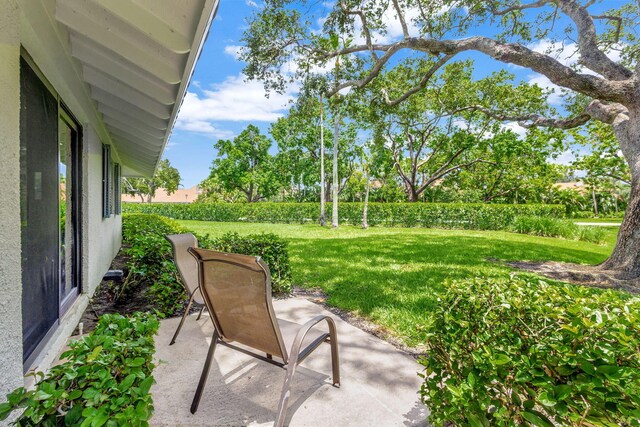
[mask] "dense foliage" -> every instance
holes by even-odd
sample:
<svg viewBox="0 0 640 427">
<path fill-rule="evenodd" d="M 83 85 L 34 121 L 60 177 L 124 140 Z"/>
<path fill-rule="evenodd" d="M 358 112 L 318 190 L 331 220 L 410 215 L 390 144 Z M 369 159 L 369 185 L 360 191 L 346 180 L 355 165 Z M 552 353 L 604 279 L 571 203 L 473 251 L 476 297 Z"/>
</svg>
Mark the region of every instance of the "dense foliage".
<svg viewBox="0 0 640 427">
<path fill-rule="evenodd" d="M 547 217 L 527 216 L 520 216 L 515 218 L 511 226 L 511 230 L 522 234 L 528 234 L 549 237 L 559 237 L 567 239 L 582 240 L 597 243 L 603 243 L 606 236 L 606 231 L 602 227 L 586 226 L 578 226 L 573 221 Z"/>
<path fill-rule="evenodd" d="M 633 298 L 623 293 L 512 278 L 511 280 L 473 279 L 450 283 L 427 327 L 429 352 L 421 361 L 425 368 L 421 395 L 430 408 L 430 420 L 435 426 L 446 423 L 477 426 L 527 424 L 550 427 L 554 425 L 640 426 L 640 298 Z"/>
<path fill-rule="evenodd" d="M 288 243 L 276 235 L 271 233 L 254 234 L 242 236 L 234 232 L 230 232 L 211 240 L 210 247 L 214 248 L 219 251 L 231 253 L 248 254 L 255 256 L 260 256 L 263 261 L 268 265 L 271 276 L 271 285 L 273 293 L 290 293 L 292 284 L 291 281 L 291 271 L 288 250 Z"/>
<path fill-rule="evenodd" d="M 150 293 L 160 316 L 169 316 L 175 314 L 183 305 L 185 300 L 184 289 L 180 283 L 180 278 L 173 261 L 171 244 L 164 238 L 168 234 L 191 232 L 169 218 L 151 214 L 126 214 L 123 218 L 123 240 L 125 253 L 129 258 L 127 265 L 129 271 L 124 286 L 132 286 L 148 283 Z M 290 275 L 290 268 L 286 243 L 276 235 L 268 234 L 245 236 L 230 234 L 213 240 L 207 235 L 200 235 L 194 233 L 198 239 L 200 247 L 262 257 L 269 267 L 272 275 L 272 288 L 274 292 L 289 292 L 291 288 Z"/>
<path fill-rule="evenodd" d="M 512 223 L 515 217 L 525 215 L 531 216 L 562 217 L 565 211 L 564 205 L 522 205 L 407 203 L 369 203 L 368 218 L 369 225 L 400 226 L 411 227 L 416 226 L 442 228 L 489 229 L 497 230 L 506 229 Z M 234 204 L 223 203 L 207 204 L 125 204 L 123 208 L 125 212 L 139 212 L 157 214 L 180 220 L 194 220 L 228 222 L 239 222 L 300 223 L 315 222 L 319 216 L 319 206 L 315 203 L 268 203 Z M 362 224 L 363 203 L 342 203 L 340 210 L 340 222 L 355 225 Z"/>
<path fill-rule="evenodd" d="M 94 330 L 84 338 L 69 342 L 70 349 L 61 355 L 62 363 L 52 367 L 47 374 L 37 373 L 41 378 L 34 389 L 27 391 L 21 387 L 8 395 L 6 403 L 0 404 L 0 420 L 6 419 L 13 410 L 25 409 L 15 423 L 20 426 L 117 426 L 121 425 L 146 426 L 153 412 L 153 403 L 149 391 L 154 381 L 152 373 L 155 366 L 152 361 L 154 350 L 154 336 L 159 326 L 157 318 L 153 315 L 137 313 L 130 317 L 108 314 L 102 316 Z"/>
<path fill-rule="evenodd" d="M 123 216 L 123 251 L 127 258 L 127 267 L 128 273 L 123 286 L 139 286 L 145 283 L 149 284 L 149 292 L 159 315 L 163 317 L 173 315 L 183 306 L 185 298 L 184 289 L 180 282 L 179 274 L 173 262 L 172 250 L 171 245 L 164 237 L 169 234 L 185 233 L 189 231 L 170 219 L 154 215 L 135 214 Z"/>
</svg>

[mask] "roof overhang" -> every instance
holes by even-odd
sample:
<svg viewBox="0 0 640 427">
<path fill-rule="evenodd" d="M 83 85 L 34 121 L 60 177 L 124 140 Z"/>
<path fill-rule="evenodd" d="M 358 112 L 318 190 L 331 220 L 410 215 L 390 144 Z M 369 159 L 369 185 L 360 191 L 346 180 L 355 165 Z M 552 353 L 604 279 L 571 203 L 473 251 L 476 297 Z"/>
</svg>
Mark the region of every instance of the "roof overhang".
<svg viewBox="0 0 640 427">
<path fill-rule="evenodd" d="M 100 138 L 114 146 L 125 174 L 131 176 L 153 176 L 171 132 L 195 66 L 220 0 L 46 0 L 35 2 L 25 0 L 22 12 L 28 28 L 24 43 L 28 51 L 33 54 L 47 77 L 54 85 L 70 92 L 68 97 L 61 93 L 66 102 L 79 104 L 87 120 L 93 124 Z M 56 84 L 55 79 L 63 80 L 61 84 Z"/>
</svg>

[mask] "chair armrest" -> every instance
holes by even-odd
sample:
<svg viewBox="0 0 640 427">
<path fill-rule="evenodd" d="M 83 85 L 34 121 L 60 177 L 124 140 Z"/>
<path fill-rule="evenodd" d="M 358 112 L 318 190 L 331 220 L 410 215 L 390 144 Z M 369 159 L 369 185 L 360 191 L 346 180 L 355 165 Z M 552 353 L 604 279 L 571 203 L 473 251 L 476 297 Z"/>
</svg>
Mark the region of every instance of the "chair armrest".
<svg viewBox="0 0 640 427">
<path fill-rule="evenodd" d="M 300 363 L 307 355 L 329 336 L 330 339 L 335 340 L 336 338 L 336 328 L 334 320 L 330 317 L 326 315 L 319 315 L 307 321 L 304 325 L 303 324 L 296 334 L 292 347 L 289 352 L 290 358 L 289 363 L 296 364 Z M 312 347 L 308 353 L 306 353 L 299 361 L 301 347 L 305 337 L 311 328 L 312 328 L 324 320 L 327 322 L 329 329 L 329 333 L 322 336 L 320 340 L 311 344 L 309 347 Z"/>
</svg>

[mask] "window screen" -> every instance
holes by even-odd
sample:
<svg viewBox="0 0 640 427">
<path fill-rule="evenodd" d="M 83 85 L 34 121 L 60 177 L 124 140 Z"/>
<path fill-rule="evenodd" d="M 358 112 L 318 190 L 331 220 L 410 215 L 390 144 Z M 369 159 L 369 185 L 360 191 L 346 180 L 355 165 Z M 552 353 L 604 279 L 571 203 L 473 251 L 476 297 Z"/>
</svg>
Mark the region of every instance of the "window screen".
<svg viewBox="0 0 640 427">
<path fill-rule="evenodd" d="M 115 214 L 120 216 L 121 212 L 121 169 L 119 163 L 114 163 L 113 171 L 114 181 L 114 198 Z"/>
<path fill-rule="evenodd" d="M 104 144 L 102 147 L 102 160 L 103 206 L 103 218 L 109 218 L 113 212 L 112 181 L 111 152 L 109 145 Z"/>
</svg>

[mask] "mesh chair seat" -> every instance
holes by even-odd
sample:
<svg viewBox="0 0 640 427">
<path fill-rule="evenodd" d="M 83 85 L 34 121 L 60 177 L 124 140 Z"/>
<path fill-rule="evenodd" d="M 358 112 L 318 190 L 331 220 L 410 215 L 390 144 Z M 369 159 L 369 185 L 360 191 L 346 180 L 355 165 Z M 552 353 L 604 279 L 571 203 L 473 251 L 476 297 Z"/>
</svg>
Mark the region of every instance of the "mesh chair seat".
<svg viewBox="0 0 640 427">
<path fill-rule="evenodd" d="M 317 316 L 302 325 L 285 320 L 276 318 L 271 299 L 271 280 L 268 266 L 258 257 L 224 253 L 191 247 L 189 251 L 197 262 L 200 290 L 215 326 L 213 336 L 197 389 L 191 407 L 191 412 L 196 413 L 208 375 L 216 346 L 223 345 L 286 369 L 285 381 L 283 386 L 275 425 L 279 427 L 284 425 L 289 398 L 292 379 L 298 365 L 322 343 L 327 342 L 331 345 L 333 384 L 339 387 L 340 381 L 338 350 L 335 323 L 331 317 L 322 315 Z M 313 329 L 321 322 L 327 322 L 328 331 Z M 253 350 L 266 353 L 265 357 Z M 283 361 L 273 360 L 274 356 Z M 239 348 L 235 343 L 243 345 Z"/>
<path fill-rule="evenodd" d="M 190 233 L 185 233 L 181 234 L 175 234 L 164 236 L 172 244 L 174 262 L 181 278 L 181 282 L 189 298 L 188 302 L 179 324 L 169 345 L 174 344 L 193 303 L 201 306 L 200 312 L 196 320 L 199 320 L 205 307 L 204 300 L 199 288 L 198 275 L 198 263 L 188 251 L 189 247 L 198 247 L 198 242 L 196 237 Z"/>
</svg>

